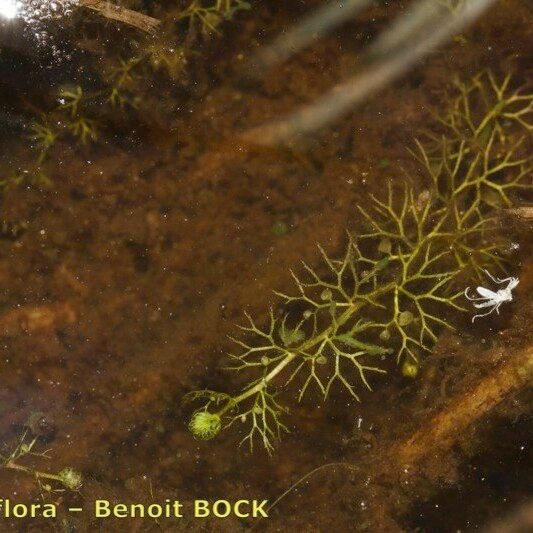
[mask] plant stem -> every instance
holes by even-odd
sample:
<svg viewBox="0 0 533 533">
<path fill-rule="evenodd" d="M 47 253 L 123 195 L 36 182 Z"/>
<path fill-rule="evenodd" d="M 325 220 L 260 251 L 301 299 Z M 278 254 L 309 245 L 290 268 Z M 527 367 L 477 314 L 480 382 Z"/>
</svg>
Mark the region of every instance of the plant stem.
<svg viewBox="0 0 533 533">
<path fill-rule="evenodd" d="M 295 350 L 289 353 L 259 382 L 245 390 L 239 395 L 230 399 L 223 408 L 219 410 L 216 414 L 222 416 L 236 405 L 264 389 L 273 378 L 277 375 L 290 363 L 296 358 L 299 352 L 304 352 L 320 343 L 326 339 L 336 330 L 343 325 L 358 311 L 369 302 L 366 300 L 351 301 L 350 306 L 328 327 L 320 334 L 309 339 L 303 343 Z M 381 287 L 364 296 L 367 298 L 388 292 L 396 287 L 396 282 L 391 282 Z"/>
<path fill-rule="evenodd" d="M 47 479 L 55 481 L 62 482 L 62 481 L 59 475 L 37 471 L 21 465 L 19 465 L 11 461 L 9 461 L 3 465 L 4 468 L 18 471 L 33 475 L 37 478 L 43 479 Z"/>
</svg>

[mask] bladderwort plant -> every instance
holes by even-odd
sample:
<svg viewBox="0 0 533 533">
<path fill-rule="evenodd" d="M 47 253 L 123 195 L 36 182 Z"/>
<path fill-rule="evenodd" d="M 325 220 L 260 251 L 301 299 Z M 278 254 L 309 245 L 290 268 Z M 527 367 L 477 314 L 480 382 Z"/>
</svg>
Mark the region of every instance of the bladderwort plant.
<svg viewBox="0 0 533 533">
<path fill-rule="evenodd" d="M 183 73 L 194 38 L 190 34 L 198 29 L 203 37 L 212 34 L 220 34 L 219 26 L 225 21 L 232 21 L 238 12 L 250 9 L 250 4 L 243 0 L 215 0 L 211 2 L 193 0 L 185 9 L 170 9 L 164 24 L 170 28 L 157 37 L 151 36 L 144 41 L 131 46 L 135 53 L 130 58 L 113 57 L 104 68 L 101 80 L 102 87 L 88 92 L 80 86 L 62 87 L 57 96 L 57 107 L 31 123 L 29 137 L 38 153 L 37 164 L 38 168 L 44 162 L 50 150 L 58 140 L 70 137 L 80 144 L 84 145 L 98 141 L 101 127 L 105 125 L 106 112 L 137 109 L 143 99 L 137 86 L 148 79 L 148 90 L 153 91 L 154 72 L 163 70 L 173 82 Z M 177 34 L 175 27 L 177 21 L 187 22 L 188 30 Z"/>
<path fill-rule="evenodd" d="M 55 109 L 47 113 L 43 113 L 29 125 L 27 137 L 30 142 L 31 151 L 35 154 L 25 167 L 5 175 L 0 175 L 0 193 L 10 189 L 22 186 L 33 187 L 40 189 L 50 189 L 53 185 L 53 181 L 46 172 L 44 165 L 51 151 L 58 141 L 70 138 L 83 145 L 97 141 L 98 137 L 98 121 L 85 116 L 84 112 L 89 103 L 101 97 L 100 93 L 86 94 L 81 87 L 65 87 L 60 90 L 57 96 L 57 105 Z"/>
<path fill-rule="evenodd" d="M 185 7 L 170 8 L 163 18 L 160 31 L 157 36 L 150 35 L 140 42 L 134 42 L 130 57 L 111 60 L 107 68 L 106 82 L 110 88 L 108 100 L 113 106 L 123 108 L 126 104 L 136 109 L 143 100 L 141 92 L 145 90 L 153 91 L 152 84 L 146 85 L 146 80 L 153 79 L 155 73 L 163 73 L 170 81 L 186 83 L 188 62 L 198 52 L 197 48 L 203 40 L 222 34 L 221 28 L 223 23 L 233 21 L 239 12 L 250 10 L 250 3 L 243 0 L 193 0 Z"/>
<path fill-rule="evenodd" d="M 74 469 L 70 467 L 66 467 L 57 473 L 43 472 L 28 466 L 21 464 L 21 460 L 27 457 L 31 456 L 35 457 L 48 458 L 47 451 L 41 452 L 36 452 L 35 448 L 38 441 L 38 436 L 31 436 L 29 429 L 26 429 L 21 436 L 17 444 L 5 456 L 0 454 L 0 468 L 24 473 L 33 476 L 41 491 L 52 492 L 58 492 L 66 490 L 76 491 L 80 489 L 83 482 L 82 475 Z M 60 487 L 54 489 L 50 483 L 54 483 Z"/>
<path fill-rule="evenodd" d="M 101 72 L 100 78 L 90 91 L 78 85 L 61 87 L 56 96 L 56 104 L 52 109 L 40 110 L 28 128 L 27 137 L 31 154 L 23 169 L 5 172 L 0 168 L 0 193 L 18 187 L 48 189 L 53 186 L 53 180 L 47 173 L 45 165 L 56 145 L 64 141 L 73 142 L 80 148 L 97 142 L 110 125 L 119 125 L 127 122 L 133 111 L 153 104 L 146 104 L 146 94 L 154 94 L 154 83 L 157 87 L 165 77 L 172 88 L 179 79 L 186 85 L 186 67 L 189 58 L 199 53 L 197 49 L 203 39 L 221 35 L 223 24 L 234 20 L 239 13 L 250 9 L 250 3 L 244 0 L 192 0 L 186 5 L 167 6 L 163 13 L 161 28 L 157 35 L 150 34 L 138 40 L 132 39 L 126 47 L 129 51 L 124 59 L 124 41 L 120 40 L 119 52 L 114 41 L 106 37 L 102 45 L 102 51 L 97 70 Z M 93 39 L 94 27 L 86 28 L 83 23 L 76 30 L 83 37 L 88 28 L 87 39 Z M 161 73 L 164 77 L 156 80 Z"/>
<path fill-rule="evenodd" d="M 207 35 L 211 33 L 219 33 L 219 27 L 222 22 L 232 20 L 237 12 L 245 10 L 250 10 L 251 7 L 249 2 L 242 0 L 217 0 L 206 2 L 199 0 L 193 0 L 186 9 L 183 10 L 177 17 L 178 20 L 187 20 L 190 27 L 198 24 L 203 35 Z"/>
<path fill-rule="evenodd" d="M 100 95 L 87 95 L 80 86 L 61 88 L 57 96 L 57 104 L 56 109 L 48 113 L 43 113 L 39 119 L 34 121 L 29 127 L 28 137 L 36 154 L 33 168 L 12 177 L 11 185 L 16 185 L 22 182 L 31 185 L 47 188 L 51 186 L 52 182 L 44 172 L 43 165 L 55 144 L 60 140 L 71 137 L 83 145 L 98 139 L 98 130 L 97 121 L 84 115 L 83 110 L 89 100 Z"/>
<path fill-rule="evenodd" d="M 358 400 L 358 386 L 370 389 L 372 376 L 384 373 L 384 360 L 393 356 L 406 376 L 415 377 L 421 357 L 430 353 L 440 330 L 453 327 L 453 316 L 465 311 L 462 304 L 464 283 L 480 274 L 483 268 L 506 271 L 505 240 L 497 237 L 497 206 L 508 206 L 522 189 L 531 188 L 531 158 L 521 157 L 524 139 L 510 132 L 513 121 L 528 133 L 532 129 L 527 120 L 532 108 L 533 96 L 509 91 L 510 77 L 498 86 L 491 74 L 482 74 L 467 84 L 458 84 L 459 96 L 450 99 L 449 110 L 441 120 L 443 131 L 418 142 L 414 154 L 421 167 L 424 186 L 420 188 L 388 182 L 386 198 L 372 197 L 372 208 L 357 207 L 361 215 L 362 230 L 357 237 L 348 234 L 345 252 L 340 259 L 333 259 L 319 246 L 324 265 L 323 272 L 303 262 L 302 274 L 291 273 L 296 286 L 295 295 L 277 293 L 281 300 L 280 313 L 270 310 L 268 324 L 262 327 L 246 313 L 247 325 L 240 327 L 246 336 L 232 339 L 239 351 L 230 355 L 232 371 L 248 373 L 252 380 L 235 395 L 211 390 L 190 392 L 185 399 L 204 403 L 192 416 L 188 427 L 196 438 L 211 439 L 223 429 L 240 423 L 246 429 L 242 442 L 252 446 L 257 439 L 270 454 L 281 433 L 288 430 L 281 417 L 288 411 L 279 398 L 280 393 L 294 388 L 299 401 L 314 388 L 325 400 L 336 386 Z"/>
</svg>

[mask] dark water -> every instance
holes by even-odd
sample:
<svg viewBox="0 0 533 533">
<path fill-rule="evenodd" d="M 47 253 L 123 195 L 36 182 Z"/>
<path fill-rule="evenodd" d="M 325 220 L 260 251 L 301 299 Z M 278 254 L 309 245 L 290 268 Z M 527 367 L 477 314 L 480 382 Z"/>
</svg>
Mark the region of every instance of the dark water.
<svg viewBox="0 0 533 533">
<path fill-rule="evenodd" d="M 0 338 L 0 441 L 3 467 L 0 471 L 0 531 L 245 531 L 468 531 L 487 527 L 530 502 L 531 457 L 530 330 L 533 309 L 526 295 L 531 288 L 530 223 L 499 212 L 499 227 L 508 235 L 512 273 L 521 283 L 499 312 L 472 325 L 470 313 L 452 317 L 456 331 L 440 330 L 433 353 L 422 358 L 415 380 L 403 375 L 393 356 L 382 363 L 389 374 L 372 378 L 373 391 L 359 389 L 360 403 L 339 388 L 326 399 L 313 393 L 297 403 L 298 390 L 286 395 L 288 430 L 270 457 L 257 443 L 253 452 L 238 444 L 244 435 L 239 421 L 212 441 L 195 440 L 187 428 L 192 408 L 181 401 L 187 392 L 205 388 L 230 392 L 241 389 L 246 379 L 221 369 L 245 310 L 261 325 L 267 324 L 269 305 L 282 312 L 273 291 L 294 292 L 289 270 L 306 262 L 322 274 L 317 242 L 334 258 L 342 257 L 347 231 L 362 232 L 363 221 L 355 206 L 368 206 L 371 193 L 383 198 L 387 179 L 404 179 L 416 187 L 419 166 L 406 148 L 436 125 L 432 112 L 444 109 L 454 76 L 467 79 L 489 68 L 501 79 L 511 71 L 513 89 L 531 85 L 531 11 L 526 1 L 499 2 L 470 29 L 329 127 L 279 147 L 247 143 L 240 134 L 314 100 L 353 72 L 367 43 L 405 9 L 405 2 L 379 2 L 256 80 L 242 74 L 247 61 L 257 49 L 321 2 L 252 2 L 252 9 L 234 12 L 232 20 L 207 19 L 221 34 L 202 35 L 202 23 L 178 19 L 188 2 L 121 2 L 165 22 L 154 37 L 79 8 L 69 17 L 42 23 L 45 36 L 37 43 L 26 23 L 0 21 Z M 271 509 L 269 519 L 194 517 L 194 500 L 275 500 L 301 478 L 321 466 Z M 180 501 L 184 518 L 95 518 L 92 503 L 98 499 L 129 505 Z M 57 518 L 5 517 L 6 498 L 16 503 L 54 503 Z M 83 484 L 70 491 L 58 479 L 36 478 L 35 472 L 57 474 L 70 467 L 83 476 Z M 522 208 L 531 201 L 526 189 L 515 196 Z M 530 154 L 531 140 L 526 131 L 522 154 Z M 486 393 L 490 402 L 468 402 Z M 20 443 L 33 446 L 20 456 Z"/>
</svg>

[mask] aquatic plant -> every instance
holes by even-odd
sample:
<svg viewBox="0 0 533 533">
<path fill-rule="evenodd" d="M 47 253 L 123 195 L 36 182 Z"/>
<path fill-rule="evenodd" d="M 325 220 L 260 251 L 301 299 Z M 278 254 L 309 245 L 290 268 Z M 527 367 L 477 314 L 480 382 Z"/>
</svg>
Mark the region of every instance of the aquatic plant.
<svg viewBox="0 0 533 533">
<path fill-rule="evenodd" d="M 325 400 L 335 387 L 341 388 L 358 401 L 358 387 L 371 388 L 372 376 L 384 373 L 385 360 L 393 355 L 407 377 L 415 377 L 421 357 L 430 352 L 441 328 L 453 328 L 454 316 L 464 310 L 461 304 L 464 284 L 484 268 L 505 271 L 505 260 L 498 251 L 502 248 L 495 235 L 496 216 L 493 201 L 486 194 L 493 191 L 504 205 L 511 204 L 514 193 L 530 185 L 530 159 L 519 155 L 520 141 L 508 142 L 506 121 L 514 117 L 517 123 L 529 130 L 525 117 L 531 108 L 532 96 L 504 96 L 500 86 L 493 85 L 496 101 L 484 98 L 486 87 L 475 77 L 475 88 L 461 93 L 461 104 L 454 100 L 442 121 L 452 133 L 429 137 L 426 145 L 417 141 L 416 159 L 422 164 L 421 189 L 388 181 L 386 198 L 372 196 L 370 209 L 359 206 L 362 230 L 357 237 L 348 234 L 346 249 L 340 259 L 333 259 L 319 246 L 324 268 L 319 270 L 303 262 L 302 274 L 291 273 L 296 286 L 295 295 L 277 293 L 281 300 L 279 308 L 270 310 L 267 325 L 262 327 L 246 313 L 247 324 L 239 327 L 245 334 L 244 338 L 231 338 L 239 350 L 230 355 L 230 370 L 247 373 L 251 380 L 235 395 L 208 390 L 190 392 L 185 399 L 204 403 L 194 414 L 188 428 L 197 438 L 212 439 L 221 429 L 240 423 L 247 428 L 243 440 L 252 447 L 257 439 L 270 453 L 275 442 L 287 428 L 280 419 L 288 410 L 277 398 L 280 392 L 294 388 L 299 401 L 314 388 Z M 509 107 L 517 102 L 521 103 L 517 109 Z M 466 131 L 460 120 L 469 125 Z"/>
<path fill-rule="evenodd" d="M 72 121 L 68 126 L 73 135 L 79 139 L 82 144 L 87 144 L 88 140 L 96 141 L 98 137 L 97 122 L 94 120 L 81 116 Z"/>
<path fill-rule="evenodd" d="M 63 131 L 69 132 L 83 144 L 87 144 L 88 140 L 96 141 L 98 137 L 97 121 L 92 118 L 88 118 L 83 111 L 83 107 L 87 107 L 92 101 L 98 101 L 101 97 L 101 93 L 86 94 L 80 85 L 74 88 L 62 88 L 59 93 L 57 110 L 61 115 L 60 123 L 63 123 Z"/>
<path fill-rule="evenodd" d="M 211 1 L 193 0 L 184 9 L 183 5 L 170 7 L 163 17 L 156 35 L 149 34 L 130 43 L 129 54 L 121 48 L 120 57 L 109 53 L 105 59 L 106 64 L 103 73 L 102 80 L 106 87 L 107 101 L 114 107 L 122 108 L 127 104 L 136 109 L 143 100 L 140 96 L 141 92 L 153 93 L 154 74 L 160 72 L 166 75 L 170 82 L 183 81 L 189 59 L 196 52 L 196 45 L 200 45 L 200 38 L 221 34 L 220 27 L 223 22 L 232 21 L 238 12 L 250 9 L 250 3 L 243 0 L 215 0 Z"/>
<path fill-rule="evenodd" d="M 132 56 L 127 59 L 120 58 L 112 63 L 109 69 L 111 74 L 108 78 L 111 88 L 111 94 L 110 101 L 122 102 L 119 97 L 123 92 L 132 93 L 138 93 L 140 82 L 153 76 L 154 72 L 163 72 L 174 82 L 184 75 L 189 58 L 194 52 L 194 46 L 198 41 L 198 35 L 205 37 L 221 34 L 220 26 L 223 22 L 233 20 L 236 13 L 250 9 L 250 3 L 242 0 L 216 0 L 209 2 L 194 0 L 185 8 L 171 9 L 164 18 L 161 28 L 156 37 L 150 36 L 138 43 Z M 184 31 L 176 22 L 185 22 L 188 28 Z M 132 103 L 132 97 L 127 97 L 127 103 Z"/>
<path fill-rule="evenodd" d="M 174 81 L 178 80 L 184 73 L 188 60 L 188 51 L 185 45 L 173 44 L 169 45 L 166 41 L 160 39 L 151 43 L 146 48 L 145 55 L 150 68 L 155 71 L 164 71 L 170 79 Z"/>
<path fill-rule="evenodd" d="M 243 0 L 216 0 L 210 3 L 199 0 L 193 0 L 186 9 L 185 9 L 177 16 L 178 20 L 188 20 L 190 27 L 199 26 L 203 35 L 207 35 L 211 33 L 219 33 L 218 27 L 225 20 L 232 20 L 235 14 L 239 11 L 250 9 L 250 3 Z"/>
<path fill-rule="evenodd" d="M 44 164 L 49 154 L 58 141 L 73 138 L 84 146 L 90 141 L 98 141 L 98 121 L 94 118 L 86 116 L 85 112 L 93 103 L 103 100 L 101 91 L 97 91 L 91 94 L 86 94 L 80 86 L 62 88 L 58 91 L 56 108 L 46 113 L 42 113 L 29 125 L 27 137 L 31 142 L 30 149 L 35 155 L 29 156 L 29 163 L 22 168 L 14 171 L 10 171 L 7 175 L 0 175 L 0 193 L 19 186 L 36 187 L 42 189 L 51 188 L 53 181 L 44 169 Z"/>
<path fill-rule="evenodd" d="M 9 190 L 20 186 L 27 187 L 34 187 L 40 189 L 48 189 L 53 185 L 53 181 L 40 167 L 41 162 L 40 159 L 41 153 L 34 164 L 27 169 L 12 172 L 4 177 L 0 177 L 0 193 L 3 193 Z"/>
<path fill-rule="evenodd" d="M 86 94 L 80 85 L 72 88 L 68 87 L 61 88 L 58 93 L 57 100 L 58 104 L 55 110 L 43 115 L 40 122 L 35 120 L 31 125 L 29 136 L 38 152 L 36 160 L 36 167 L 38 172 L 42 172 L 41 166 L 50 150 L 56 142 L 67 135 L 71 135 L 83 144 L 87 144 L 89 140 L 96 141 L 98 137 L 97 120 L 87 117 L 83 112 L 83 108 L 88 106 L 93 101 L 101 97 L 100 93 Z M 55 125 L 53 129 L 50 125 L 51 123 Z"/>
<path fill-rule="evenodd" d="M 107 80 L 109 87 L 107 99 L 112 107 L 124 109 L 127 104 L 135 108 L 136 105 L 130 96 L 131 90 L 135 83 L 137 77 L 134 71 L 141 59 L 139 58 L 131 58 L 127 60 L 120 58 L 117 61 L 113 62 L 108 69 Z"/>
<path fill-rule="evenodd" d="M 39 152 L 37 163 L 41 164 L 45 159 L 49 149 L 53 146 L 57 138 L 57 134 L 46 121 L 42 123 L 35 122 L 30 125 L 30 137 L 34 142 Z"/>
<path fill-rule="evenodd" d="M 60 89 L 58 97 L 58 108 L 65 111 L 73 117 L 75 117 L 78 115 L 84 95 L 83 89 L 79 86 L 73 88 L 65 87 Z"/>
<path fill-rule="evenodd" d="M 503 272 L 506 259 L 496 252 L 503 247 L 504 241 L 496 230 L 497 209 L 513 206 L 513 195 L 531 188 L 532 159 L 527 153 L 526 138 L 533 130 L 533 123 L 528 121 L 533 115 L 533 93 L 527 94 L 510 88 L 511 76 L 507 75 L 499 84 L 490 70 L 479 74 L 466 82 L 455 80 L 455 94 L 449 98 L 449 105 L 445 115 L 436 117 L 443 128 L 440 134 L 425 133 L 425 140 L 417 143 L 417 151 L 412 153 L 424 166 L 437 193 L 451 186 L 457 190 L 450 205 L 453 211 L 457 226 L 462 228 L 484 226 L 484 232 L 491 232 L 490 244 L 476 252 L 484 260 L 495 262 Z M 479 280 L 483 277 L 480 261 L 474 261 L 468 250 L 453 251 L 462 267 L 473 266 Z M 462 199 L 469 190 L 475 190 L 467 197 L 467 206 Z"/>
<path fill-rule="evenodd" d="M 514 122 L 529 132 L 533 131 L 533 123 L 528 121 L 533 112 L 533 93 L 525 94 L 518 89 L 511 89 L 511 74 L 507 75 L 501 82 L 497 81 L 492 72 L 484 71 L 467 81 L 455 79 L 454 86 L 456 96 L 450 98 L 450 104 L 446 114 L 442 117 L 435 116 L 447 129 L 448 136 L 458 141 L 465 139 L 478 140 L 483 144 L 487 143 L 493 130 L 497 133 L 500 142 L 505 142 L 507 136 L 504 131 L 509 131 L 509 125 Z"/>
<path fill-rule="evenodd" d="M 131 117 L 119 112 L 137 110 L 145 102 L 154 100 L 145 98 L 147 94 L 153 97 L 155 77 L 158 73 L 164 74 L 171 85 L 183 77 L 189 57 L 195 53 L 196 44 L 200 44 L 200 36 L 219 34 L 221 22 L 233 20 L 237 12 L 250 9 L 250 4 L 243 0 L 193 0 L 187 5 L 168 6 L 156 36 L 152 31 L 138 39 L 132 39 L 125 47 L 122 39 L 118 50 L 115 41 L 107 36 L 104 42 L 99 42 L 101 57 L 97 70 L 101 73 L 90 92 L 79 85 L 64 86 L 57 93 L 55 107 L 38 111 L 29 129 L 28 137 L 31 141 L 30 149 L 36 152 L 31 168 L 26 168 L 22 172 L 0 177 L 0 188 L 4 190 L 22 183 L 41 186 L 47 186 L 53 182 L 42 168 L 56 143 L 63 140 L 72 141 L 79 145 L 85 145 L 99 140 L 100 134 L 110 122 L 115 127 Z M 81 22 L 79 32 L 83 37 L 85 29 Z M 86 35 L 90 41 L 94 27 Z M 114 7 L 114 14 L 125 9 Z M 160 85 L 163 78 L 159 76 L 156 85 Z M 91 4 L 90 8 L 100 10 Z"/>
<path fill-rule="evenodd" d="M 83 483 L 82 475 L 74 469 L 70 467 L 63 468 L 60 472 L 56 473 L 43 472 L 30 467 L 22 465 L 20 461 L 27 456 L 48 458 L 47 451 L 41 452 L 34 451 L 39 438 L 38 436 L 31 437 L 29 429 L 26 429 L 21 436 L 14 448 L 5 455 L 0 455 L 0 468 L 16 471 L 31 475 L 36 481 L 42 491 L 52 492 L 53 490 L 49 483 L 51 481 L 59 484 L 64 489 L 57 489 L 53 492 L 66 489 L 75 491 L 80 489 Z"/>
</svg>

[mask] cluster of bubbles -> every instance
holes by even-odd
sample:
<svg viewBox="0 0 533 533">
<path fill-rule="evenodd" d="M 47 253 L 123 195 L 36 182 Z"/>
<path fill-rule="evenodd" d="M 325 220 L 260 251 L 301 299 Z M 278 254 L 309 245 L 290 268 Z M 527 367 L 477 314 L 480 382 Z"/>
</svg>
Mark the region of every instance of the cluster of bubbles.
<svg viewBox="0 0 533 533">
<path fill-rule="evenodd" d="M 0 16 L 6 19 L 20 18 L 29 24 L 39 23 L 44 21 L 69 15 L 74 7 L 79 3 L 79 0 L 0 0 Z"/>
<path fill-rule="evenodd" d="M 27 23 L 31 25 L 41 23 L 48 20 L 68 16 L 72 13 L 72 9 L 79 3 L 79 0 L 16 0 L 18 15 L 21 18 Z"/>
<path fill-rule="evenodd" d="M 54 55 L 60 52 L 50 41 L 50 36 L 47 30 L 47 25 L 50 21 L 67 17 L 71 14 L 74 8 L 79 4 L 79 0 L 0 0 L 0 19 L 23 20 L 26 27 L 24 31 L 36 42 L 38 46 L 45 46 L 49 47 Z"/>
</svg>

